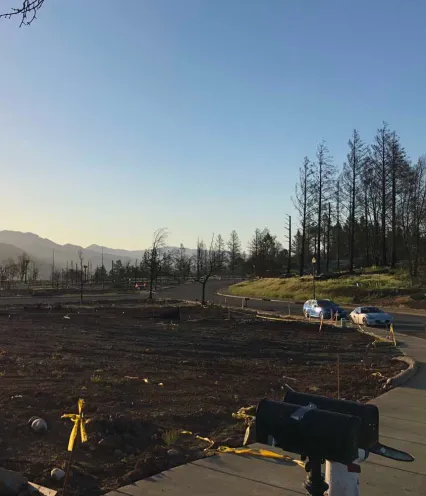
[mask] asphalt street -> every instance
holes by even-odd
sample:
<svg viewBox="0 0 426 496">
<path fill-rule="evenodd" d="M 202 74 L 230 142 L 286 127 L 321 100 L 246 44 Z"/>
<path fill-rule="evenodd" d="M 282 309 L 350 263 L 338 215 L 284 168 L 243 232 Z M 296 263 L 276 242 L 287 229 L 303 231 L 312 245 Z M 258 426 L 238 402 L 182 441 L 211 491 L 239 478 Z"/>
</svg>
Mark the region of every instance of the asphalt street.
<svg viewBox="0 0 426 496">
<path fill-rule="evenodd" d="M 426 315 L 413 315 L 388 309 L 394 316 L 394 326 L 397 333 L 411 335 L 426 339 Z M 247 301 L 247 307 L 261 311 L 275 312 L 283 314 L 290 314 L 302 315 L 302 305 L 298 303 L 274 300 L 268 301 L 251 298 Z M 66 295 L 68 296 L 42 297 L 24 296 L 20 297 L 0 297 L 0 306 L 7 306 L 33 304 L 58 303 L 79 303 L 79 295 Z M 206 285 L 206 300 L 216 303 L 241 308 L 243 297 L 228 297 L 220 296 L 216 293 L 227 293 L 228 287 L 233 281 L 211 280 Z M 189 283 L 158 291 L 157 296 L 165 298 L 184 300 L 201 300 L 201 283 Z M 85 295 L 85 301 L 95 300 L 99 301 L 112 300 L 116 301 L 125 300 L 132 300 L 136 301 L 145 299 L 147 295 L 146 290 L 135 294 L 111 295 Z M 345 309 L 350 311 L 351 307 Z"/>
<path fill-rule="evenodd" d="M 411 335 L 426 339 L 426 315 L 414 315 L 403 313 L 398 310 L 393 312 L 391 308 L 389 311 L 394 317 L 394 324 L 395 332 L 403 334 Z M 273 300 L 268 301 L 250 298 L 247 302 L 247 307 L 261 311 L 275 312 L 283 314 L 290 314 L 302 315 L 302 304 L 291 302 Z M 206 292 L 206 299 L 212 302 L 241 308 L 243 299 L 242 297 L 226 297 L 217 295 L 218 292 L 223 294 L 227 293 L 227 288 L 233 282 L 227 281 L 212 280 L 207 283 Z M 177 286 L 160 292 L 160 295 L 167 298 L 190 300 L 201 299 L 201 285 L 198 283 L 194 283 Z M 345 307 L 346 310 L 350 312 L 353 308 Z"/>
</svg>

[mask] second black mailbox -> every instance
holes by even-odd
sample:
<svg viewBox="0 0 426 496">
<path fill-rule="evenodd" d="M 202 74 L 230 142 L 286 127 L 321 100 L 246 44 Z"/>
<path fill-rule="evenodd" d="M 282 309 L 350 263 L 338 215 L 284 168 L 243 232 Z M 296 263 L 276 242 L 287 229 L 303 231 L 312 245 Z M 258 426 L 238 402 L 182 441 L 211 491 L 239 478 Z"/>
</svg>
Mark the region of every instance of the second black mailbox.
<svg viewBox="0 0 426 496">
<path fill-rule="evenodd" d="M 351 401 L 331 399 L 326 397 L 290 391 L 284 396 L 284 401 L 291 404 L 305 406 L 313 403 L 318 408 L 322 410 L 354 416 L 360 418 L 361 424 L 358 447 L 364 449 L 368 449 L 375 445 L 379 442 L 379 412 L 377 406 L 369 404 L 364 404 Z"/>
</svg>

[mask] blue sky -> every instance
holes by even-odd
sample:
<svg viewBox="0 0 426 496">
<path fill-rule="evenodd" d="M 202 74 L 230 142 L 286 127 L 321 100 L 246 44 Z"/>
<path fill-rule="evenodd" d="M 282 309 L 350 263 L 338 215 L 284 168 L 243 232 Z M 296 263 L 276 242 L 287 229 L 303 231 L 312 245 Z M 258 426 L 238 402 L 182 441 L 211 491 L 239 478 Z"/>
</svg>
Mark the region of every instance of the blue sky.
<svg viewBox="0 0 426 496">
<path fill-rule="evenodd" d="M 422 0 L 357 0 L 133 0 L 47 0 L 32 26 L 18 29 L 19 19 L 0 22 L 2 73 L 0 80 L 0 163 L 4 188 L 0 196 L 1 228 L 35 232 L 61 243 L 92 244 L 134 249 L 146 248 L 156 227 L 169 227 L 169 244 L 194 246 L 198 236 L 210 239 L 212 232 L 226 237 L 235 228 L 245 245 L 255 228 L 267 226 L 283 241 L 285 213 L 293 213 L 291 198 L 298 171 L 305 155 L 313 158 L 318 141 L 325 139 L 338 167 L 344 161 L 349 135 L 355 126 L 368 143 L 384 119 L 397 131 L 412 160 L 425 153 L 426 107 L 426 2 Z"/>
</svg>

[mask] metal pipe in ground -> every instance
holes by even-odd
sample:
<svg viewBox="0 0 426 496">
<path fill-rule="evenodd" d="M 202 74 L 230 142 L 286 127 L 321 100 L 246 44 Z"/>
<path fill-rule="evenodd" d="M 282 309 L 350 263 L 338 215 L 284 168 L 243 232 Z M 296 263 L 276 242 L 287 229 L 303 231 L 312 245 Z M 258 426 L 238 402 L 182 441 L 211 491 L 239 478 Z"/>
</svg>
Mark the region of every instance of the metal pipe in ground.
<svg viewBox="0 0 426 496">
<path fill-rule="evenodd" d="M 365 450 L 359 449 L 358 452 L 358 459 L 349 465 L 346 465 L 334 462 L 326 461 L 325 481 L 329 484 L 328 496 L 360 496 L 359 475 L 361 473 L 361 469 L 359 463 L 363 461 L 367 458 L 368 454 Z"/>
</svg>

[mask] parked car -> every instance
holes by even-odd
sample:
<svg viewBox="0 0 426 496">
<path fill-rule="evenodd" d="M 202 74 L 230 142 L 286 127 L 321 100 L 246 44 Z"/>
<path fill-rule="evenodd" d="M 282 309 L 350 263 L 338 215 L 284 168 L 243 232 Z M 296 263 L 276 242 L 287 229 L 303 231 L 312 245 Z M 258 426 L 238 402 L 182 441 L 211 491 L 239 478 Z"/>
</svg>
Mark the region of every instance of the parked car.
<svg viewBox="0 0 426 496">
<path fill-rule="evenodd" d="M 353 323 L 362 325 L 375 326 L 387 326 L 393 323 L 393 316 L 383 311 L 377 307 L 371 306 L 364 307 L 358 307 L 353 310 L 350 314 L 350 319 Z"/>
<path fill-rule="evenodd" d="M 323 299 L 319 300 L 313 299 L 305 302 L 303 308 L 303 312 L 306 318 L 311 317 L 330 319 L 332 317 L 336 317 L 336 313 L 338 319 L 346 318 L 347 315 L 345 310 L 341 307 L 332 301 L 328 299 Z"/>
</svg>

